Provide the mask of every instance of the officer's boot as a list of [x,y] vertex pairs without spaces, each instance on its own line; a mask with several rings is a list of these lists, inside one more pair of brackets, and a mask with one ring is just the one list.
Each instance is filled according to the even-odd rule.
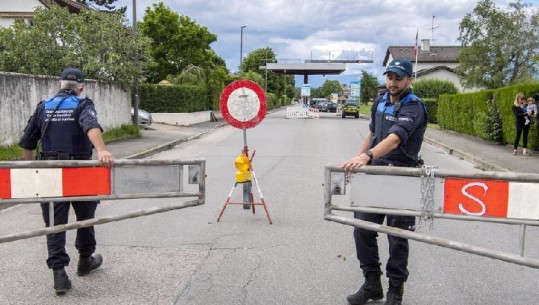
[[358,291],[354,294],[347,296],[347,301],[352,305],[362,305],[371,300],[379,300],[384,297],[383,292],[381,281],[381,273],[375,272],[370,272],[366,274],[364,283]]
[[54,288],[57,295],[61,295],[66,293],[70,288],[71,290],[71,282],[68,277],[63,267],[62,269],[53,270],[54,280]]
[[385,301],[384,305],[401,305],[402,303],[403,295],[403,291],[404,281],[402,280],[394,280],[390,278],[389,283],[389,287],[388,289],[386,303]]
[[99,254],[94,255],[96,256],[91,256],[86,258],[80,257],[78,264],[77,273],[78,276],[84,276],[90,273],[90,271],[94,270],[100,267],[101,265],[103,260],[101,255]]

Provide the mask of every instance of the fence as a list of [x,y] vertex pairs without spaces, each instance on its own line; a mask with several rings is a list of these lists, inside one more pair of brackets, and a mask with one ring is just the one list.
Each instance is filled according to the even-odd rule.
[[[45,228],[37,230],[0,236],[0,244],[7,242],[101,224],[205,204],[205,160],[117,160],[111,168],[101,167],[99,161],[38,161],[0,162],[0,203],[26,203],[49,202],[50,224],[54,223],[54,202],[73,201],[112,200],[149,198],[197,197],[196,199],[168,206],[135,211],[123,214],[93,219]],[[198,184],[198,191],[185,191],[186,184]]]
[[[325,172],[324,195],[326,220],[448,248],[539,269],[539,259],[524,257],[526,226],[539,226],[539,203],[536,195],[539,188],[539,175],[535,174],[500,172],[480,172],[472,174],[448,171],[437,171],[432,167],[415,168],[365,166],[354,172],[350,185],[351,207],[332,205],[332,196],[346,194],[346,182],[344,170],[338,165],[326,165]],[[508,253],[429,235],[376,224],[362,220],[346,218],[332,214],[333,210],[415,216],[419,217],[419,226],[436,218],[499,223],[520,225],[520,255]],[[391,192],[375,191],[382,185],[391,185]],[[353,186],[361,184],[361,188]],[[395,194],[399,194],[397,200]]]

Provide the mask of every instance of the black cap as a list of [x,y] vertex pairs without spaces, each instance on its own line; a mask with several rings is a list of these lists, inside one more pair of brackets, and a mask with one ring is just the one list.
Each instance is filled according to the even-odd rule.
[[85,75],[84,74],[82,71],[76,68],[68,68],[64,70],[61,75],[61,79],[64,80],[76,81],[76,82],[80,83],[84,82]]
[[395,73],[401,77],[410,76],[412,76],[413,70],[412,63],[409,61],[405,59],[398,59],[400,58],[392,60],[389,65],[387,67],[386,71],[383,73],[384,75],[390,72],[394,72]]

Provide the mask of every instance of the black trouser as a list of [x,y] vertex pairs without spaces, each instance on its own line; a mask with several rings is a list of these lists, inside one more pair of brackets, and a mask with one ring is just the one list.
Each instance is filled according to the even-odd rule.
[[529,130],[530,128],[530,124],[526,125],[517,123],[516,126],[517,131],[515,140],[514,145],[514,149],[516,150],[518,146],[520,139],[522,133],[523,141],[523,148],[527,148],[527,143]]
[[[370,272],[381,273],[378,245],[377,240],[378,234],[374,231],[357,228],[354,228],[354,235],[357,257],[360,263],[360,267],[365,275]],[[406,281],[409,273],[407,268],[409,252],[409,245],[407,239],[394,236],[388,234],[389,250],[389,258],[386,267],[386,273],[387,277],[397,280]],[[355,218],[379,224],[383,224],[384,218],[387,218],[387,225],[389,226],[412,231],[415,229],[415,217],[409,216],[400,216],[380,214],[355,212],[354,213]]]
[[[71,202],[54,202],[54,225],[67,224],[70,206],[70,203],[73,207],[77,221],[80,221],[94,218],[95,213],[98,201],[75,201]],[[50,269],[57,269],[69,265],[70,259],[65,250],[66,238],[66,232],[61,232],[47,235],[47,241],[48,255],[47,264]],[[95,237],[94,226],[77,229],[75,246],[81,257],[90,257],[95,251],[96,242]],[[46,226],[49,227],[49,202],[41,203],[42,213]]]

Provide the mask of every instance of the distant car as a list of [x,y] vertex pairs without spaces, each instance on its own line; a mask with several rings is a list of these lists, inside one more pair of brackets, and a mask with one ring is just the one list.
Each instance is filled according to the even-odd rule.
[[[148,112],[139,108],[138,111],[138,125],[141,127],[147,127],[151,125],[153,121],[151,113]],[[131,115],[133,122],[134,120],[134,109],[132,106],[131,111]]]
[[344,104],[341,116],[344,118],[348,115],[354,115],[355,118],[359,118],[359,101],[348,100],[345,104]]
[[320,102],[316,105],[316,108],[321,112],[328,112],[328,102],[322,101]]
[[328,102],[327,105],[328,112],[336,113],[337,107],[337,103],[333,102]]

